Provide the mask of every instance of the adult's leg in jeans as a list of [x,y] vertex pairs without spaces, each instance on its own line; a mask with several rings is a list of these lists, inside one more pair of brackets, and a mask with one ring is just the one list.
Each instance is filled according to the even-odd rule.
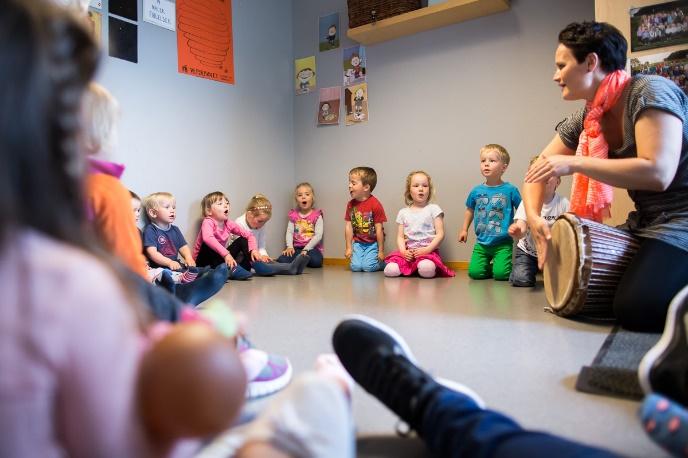
[[517,246],[514,249],[512,270],[509,280],[514,286],[525,287],[534,286],[538,269],[537,262],[537,258],[530,255]]
[[203,243],[196,258],[196,265],[199,267],[204,267],[208,266],[213,268],[223,263],[224,263],[224,259],[216,252],[207,245]]
[[688,252],[661,241],[652,239],[644,239],[639,250],[624,273],[618,286],[613,305],[614,314],[624,328],[631,330],[645,332],[662,332],[665,323],[668,307],[672,299],[688,282]]
[[152,284],[133,272],[127,270],[127,275],[137,288],[139,295],[157,320],[175,322],[179,320],[182,308],[184,307],[184,303],[162,287]]
[[239,237],[232,242],[228,247],[228,251],[241,267],[250,272],[251,270],[251,257],[250,252],[248,246],[248,240],[243,237]]
[[434,455],[445,457],[488,457],[501,458],[512,457],[516,458],[525,457],[609,457],[618,456],[608,451],[588,446],[545,433],[525,430],[509,417],[497,412],[479,408],[473,399],[465,395],[443,387],[428,405],[422,420],[421,435]]

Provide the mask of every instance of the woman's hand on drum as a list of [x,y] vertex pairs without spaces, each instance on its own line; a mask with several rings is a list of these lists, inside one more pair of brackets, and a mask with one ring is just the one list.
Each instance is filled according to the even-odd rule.
[[528,222],[531,234],[535,242],[538,255],[538,268],[542,271],[546,260],[548,247],[551,236],[550,227],[546,220],[540,216]]
[[558,154],[549,156],[541,156],[529,169],[525,178],[526,183],[546,182],[551,177],[557,177],[570,175],[574,172],[573,167],[574,163],[579,159],[575,156]]

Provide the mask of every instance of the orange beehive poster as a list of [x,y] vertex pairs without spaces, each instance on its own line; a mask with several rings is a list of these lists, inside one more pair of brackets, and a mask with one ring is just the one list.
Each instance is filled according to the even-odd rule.
[[177,0],[176,6],[177,22],[178,71],[188,75],[234,84],[233,46],[232,27],[231,0]]

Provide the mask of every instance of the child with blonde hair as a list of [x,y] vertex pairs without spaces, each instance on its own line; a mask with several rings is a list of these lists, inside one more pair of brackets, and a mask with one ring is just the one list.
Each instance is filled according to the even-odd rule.
[[416,272],[423,278],[432,278],[437,275],[445,277],[456,274],[442,262],[438,249],[444,237],[444,213],[438,205],[430,202],[434,199],[435,190],[430,176],[420,169],[407,174],[404,197],[407,206],[399,211],[396,220],[398,225],[397,238],[397,249],[385,258],[386,266],[383,273],[388,277],[409,276]]
[[463,243],[467,241],[468,228],[474,220],[477,239],[469,265],[468,276],[473,279],[484,279],[492,277],[496,280],[508,280],[512,269],[512,258],[513,242],[508,233],[508,227],[512,223],[514,212],[521,202],[521,197],[517,188],[511,184],[502,180],[502,176],[508,167],[510,160],[509,154],[503,146],[496,144],[488,144],[480,149],[480,170],[486,182],[472,189],[466,201],[466,208],[463,226],[458,237],[459,242]]
[[292,262],[298,255],[308,255],[310,259],[307,267],[318,268],[323,266],[323,214],[322,210],[314,208],[314,192],[312,186],[307,181],[296,185],[294,196],[298,207],[291,210],[288,215],[289,220],[286,233],[286,248],[278,259],[278,262]]
[[269,255],[266,249],[266,236],[265,225],[270,219],[272,215],[272,205],[265,195],[259,194],[255,194],[248,202],[245,213],[236,218],[235,222],[253,234],[257,242],[258,254],[254,257],[252,253],[253,262],[252,266],[257,275],[263,276],[282,275],[297,275],[301,274],[311,258],[307,255],[296,256],[291,263],[285,263],[275,262]]

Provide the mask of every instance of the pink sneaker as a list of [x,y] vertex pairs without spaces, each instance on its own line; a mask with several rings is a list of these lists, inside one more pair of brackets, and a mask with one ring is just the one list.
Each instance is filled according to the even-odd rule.
[[288,385],[292,377],[292,366],[287,358],[279,355],[269,354],[261,350],[255,349],[252,345],[243,335],[239,335],[237,339],[237,349],[247,375],[248,380],[246,396],[248,400],[269,395],[281,390]]

